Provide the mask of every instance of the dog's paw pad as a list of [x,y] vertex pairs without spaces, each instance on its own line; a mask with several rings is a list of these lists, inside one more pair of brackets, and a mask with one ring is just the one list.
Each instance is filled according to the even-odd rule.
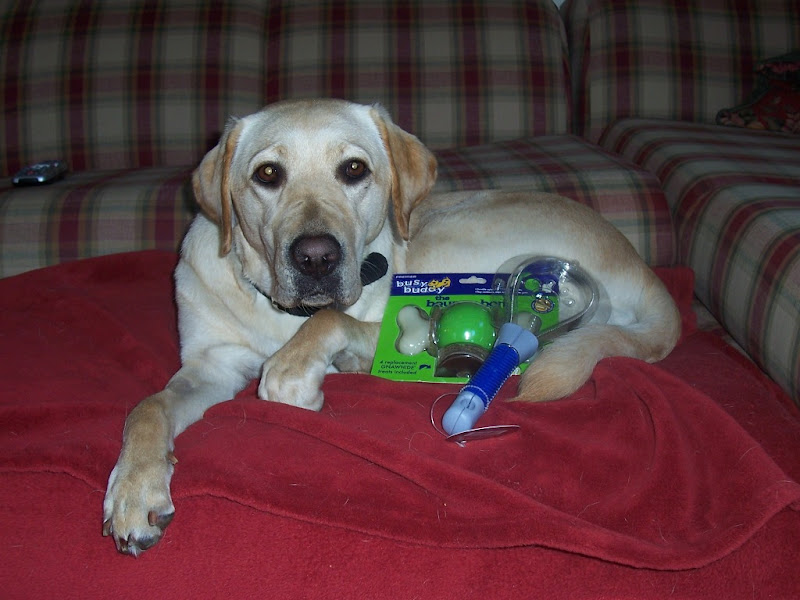
[[103,536],[112,537],[119,552],[126,554],[136,555],[156,544],[161,538],[165,529],[173,519],[175,510],[170,497],[169,483],[176,460],[171,451],[160,459],[139,463],[134,466],[128,465],[122,461],[116,465],[109,478],[109,483],[104,502],[104,518],[102,532]]
[[161,539],[161,534],[147,536],[135,537],[131,535],[126,538],[114,538],[117,549],[120,553],[134,556],[138,556],[142,552],[152,548]]
[[167,513],[163,514],[159,514],[158,512],[153,510],[148,513],[148,522],[150,526],[157,527],[163,531],[170,523],[174,517],[174,512]]
[[136,556],[142,552],[151,548],[160,541],[166,528],[174,517],[174,511],[162,513],[153,510],[148,513],[147,518],[149,527],[143,527],[136,531],[120,534],[115,531],[113,523],[113,517],[104,520],[102,533],[104,537],[112,537],[119,552],[125,554]]

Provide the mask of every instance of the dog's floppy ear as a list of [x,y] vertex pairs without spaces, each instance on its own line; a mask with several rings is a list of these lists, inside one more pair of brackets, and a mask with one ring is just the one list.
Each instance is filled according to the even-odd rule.
[[218,144],[207,153],[193,174],[192,181],[195,198],[207,216],[213,220],[219,225],[221,234],[221,254],[225,255],[230,251],[232,243],[232,201],[230,189],[230,165],[241,133],[243,121],[232,117],[228,122]]
[[437,164],[434,155],[414,136],[408,133],[392,122],[386,110],[376,104],[371,111],[371,115],[378,127],[391,164],[392,172],[391,192],[394,214],[399,234],[407,241],[409,236],[409,221],[412,210],[430,191],[436,179]]

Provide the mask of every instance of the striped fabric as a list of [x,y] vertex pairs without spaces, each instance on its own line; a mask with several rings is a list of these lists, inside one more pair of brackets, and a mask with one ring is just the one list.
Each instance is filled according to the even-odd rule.
[[642,257],[651,265],[672,265],[675,260],[672,223],[665,197],[656,177],[624,159],[605,152],[576,136],[562,135],[520,139],[488,145],[437,151],[439,163],[439,179],[434,191],[501,188],[506,189],[530,189],[561,194],[593,207],[620,230],[632,243]]
[[615,119],[627,117],[660,118],[711,123],[720,109],[736,106],[748,99],[755,86],[755,67],[759,61],[800,48],[800,8],[796,0],[567,0],[562,9],[569,38],[574,92],[577,99],[574,122],[577,132],[595,142],[604,128]]
[[0,189],[0,276],[6,276],[57,263],[80,258],[143,249],[176,250],[195,211],[189,176],[192,168],[182,167],[164,167],[147,169],[94,171],[72,174],[63,181],[45,187]]
[[[0,189],[0,277],[72,259],[144,248],[176,249],[193,214],[193,203],[189,178],[191,169],[183,166],[147,169],[102,171],[76,174],[56,184],[42,188]],[[668,265],[674,262],[673,229],[666,201],[655,177],[620,158],[612,156],[574,136],[564,135],[521,139],[487,145],[436,151],[440,174],[435,191],[500,187],[507,189],[534,189],[562,194],[594,207],[622,231],[646,260],[655,265]]]
[[800,146],[795,136],[706,125],[638,119],[624,119],[612,125],[600,142],[609,151],[618,152],[658,176],[662,183],[675,221],[679,260],[696,270],[696,294],[750,356],[800,403]]
[[570,109],[566,37],[557,8],[548,0],[476,0],[464,3],[447,0],[291,0],[219,2],[215,0],[146,0],[128,3],[117,0],[19,0],[4,4],[0,18],[0,176],[7,176],[24,164],[52,157],[66,159],[74,171],[194,165],[218,136],[229,115],[249,114],[269,102],[292,97],[342,97],[367,103],[382,102],[404,128],[414,132],[431,147],[484,143],[526,135],[547,135],[568,132]]

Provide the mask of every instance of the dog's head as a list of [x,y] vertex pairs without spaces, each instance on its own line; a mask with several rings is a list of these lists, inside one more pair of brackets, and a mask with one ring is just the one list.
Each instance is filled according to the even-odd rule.
[[410,212],[430,191],[436,176],[436,160],[418,139],[396,126],[381,107],[359,105],[337,100],[278,102],[255,114],[229,122],[217,146],[207,154],[193,175],[194,194],[206,214],[219,225],[221,254],[235,253],[242,266],[243,275],[273,300],[286,308],[332,306],[344,308],[355,303],[361,295],[361,264],[371,252],[380,252],[391,262],[393,245],[408,237]]

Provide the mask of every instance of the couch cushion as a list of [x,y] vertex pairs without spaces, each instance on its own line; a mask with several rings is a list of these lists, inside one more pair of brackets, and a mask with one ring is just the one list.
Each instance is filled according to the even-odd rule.
[[520,139],[488,145],[438,151],[439,165],[439,179],[433,191],[492,188],[537,190],[561,194],[593,207],[621,231],[631,242],[642,257],[651,265],[671,265],[675,259],[672,222],[664,194],[656,177],[620,156],[608,153],[576,136],[562,135]]
[[195,211],[189,177],[192,170],[189,166],[146,169],[91,171],[70,174],[62,181],[43,187],[0,188],[0,273],[2,277],[45,266],[74,259],[141,249],[176,250]]
[[662,182],[676,224],[679,260],[697,271],[697,295],[756,362],[791,394],[796,401],[800,400],[800,215],[800,148],[795,136],[688,123],[626,119],[615,123],[606,133],[601,143],[608,149],[619,153],[656,174]]
[[673,214],[678,218],[683,210],[678,205],[735,181],[748,182],[754,181],[796,184],[800,179],[800,146],[795,136],[769,132],[755,132],[722,126],[650,119],[630,119],[618,120],[605,131],[599,143],[607,151],[619,154],[657,176],[662,185]]
[[581,100],[576,106],[575,124],[578,132],[596,142],[605,126],[618,118],[629,117],[660,118],[712,123],[721,108],[737,105],[753,91],[756,78],[754,68],[759,61],[800,47],[800,13],[796,0],[761,0],[745,3],[734,0],[568,0],[562,8],[570,42],[574,93]]
[[564,133],[569,129],[569,95],[566,38],[556,6],[549,0],[483,0],[468,3],[428,0],[423,7],[398,0],[351,0],[345,3],[292,0],[281,2],[172,0],[168,2],[50,2],[17,2],[0,12],[0,113],[0,175],[9,175],[26,163],[53,157],[67,160],[74,170],[112,169],[195,164],[218,137],[229,116],[252,113],[268,102],[295,97],[340,97],[365,103],[382,102],[402,125],[433,147],[481,143],[523,135]]
[[[142,249],[177,249],[195,209],[189,178],[192,167],[176,167],[77,173],[46,187],[0,189],[0,277],[72,259]],[[622,231],[646,260],[653,265],[668,265],[674,262],[673,230],[666,201],[655,177],[623,159],[611,155],[575,136],[564,135],[528,138],[460,149],[438,150],[439,178],[435,191],[500,187],[508,189],[531,189],[559,193],[594,207]]]

